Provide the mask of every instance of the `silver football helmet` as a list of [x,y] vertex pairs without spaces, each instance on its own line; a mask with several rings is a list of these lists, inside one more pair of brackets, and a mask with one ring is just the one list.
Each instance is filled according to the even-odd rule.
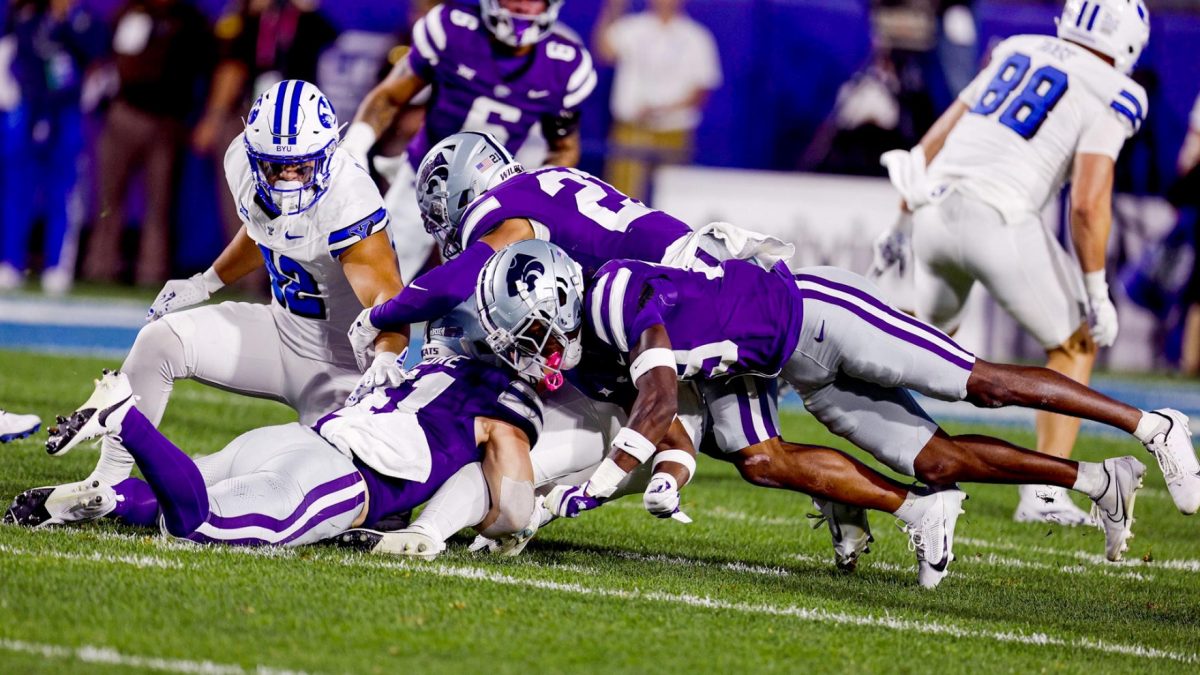
[[461,132],[449,136],[432,147],[422,160],[417,173],[417,198],[425,229],[438,241],[446,260],[454,257],[463,250],[460,233],[463,216],[467,208],[478,196],[524,170],[521,164],[490,134],[475,132]]
[[[540,12],[525,9],[522,5],[529,5],[533,3],[507,2],[500,0],[480,0],[480,9],[484,25],[497,41],[512,47],[522,47],[535,44],[550,34],[565,0],[546,0],[545,5]],[[507,4],[514,9],[507,8]],[[532,11],[536,13],[525,13]]]
[[559,246],[540,240],[525,240],[510,245],[494,254],[481,270],[476,293],[478,312],[488,346],[494,354],[524,377],[535,382],[543,382],[548,390],[557,389],[564,382],[562,372],[577,366],[581,355],[583,281],[580,267]]

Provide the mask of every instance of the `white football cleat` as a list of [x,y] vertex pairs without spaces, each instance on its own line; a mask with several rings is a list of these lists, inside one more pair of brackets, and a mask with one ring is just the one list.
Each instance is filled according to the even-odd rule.
[[389,532],[382,532],[365,528],[356,528],[345,531],[333,538],[334,543],[340,546],[377,554],[386,554],[420,558],[426,560],[434,560],[446,548],[444,542],[438,541],[416,526],[405,529]]
[[4,443],[25,438],[36,432],[40,428],[41,422],[40,418],[35,415],[13,413],[0,409],[0,443]]
[[1200,508],[1200,464],[1191,441],[1191,434],[1188,417],[1180,411],[1169,409],[1160,409],[1152,412],[1168,420],[1167,428],[1145,443],[1146,449],[1155,456],[1167,484],[1168,490],[1178,510],[1185,515],[1195,514]]
[[91,480],[57,486],[44,487],[27,490],[16,497],[3,517],[3,523],[33,528],[98,519],[113,511],[118,501],[117,495],[112,487],[95,480]]
[[1068,526],[1089,525],[1096,525],[1096,521],[1086,512],[1075,505],[1066,489],[1058,486],[1042,485],[1020,485],[1019,489],[1020,499],[1013,517],[1014,521],[1023,523],[1036,522],[1045,522]]
[[854,571],[860,556],[869,552],[869,544],[874,541],[870,531],[866,510],[858,507],[849,506],[835,502],[813,499],[813,504],[821,511],[821,517],[813,524],[814,530],[823,523],[828,525],[832,540],[835,556],[835,564],[840,570],[848,572]]
[[911,521],[904,521],[902,529],[909,537],[911,550],[915,551],[918,562],[918,581],[923,588],[935,588],[947,574],[949,565],[954,559],[952,549],[955,526],[958,518],[963,512],[962,504],[968,496],[960,490],[950,489],[937,492],[918,498]]
[[1142,478],[1147,468],[1134,457],[1127,456],[1104,460],[1103,467],[1108,480],[1108,484],[1103,494],[1095,500],[1092,513],[1100,529],[1104,530],[1106,542],[1106,558],[1111,561],[1120,561],[1123,552],[1128,549],[1127,540],[1133,536],[1131,532],[1136,492],[1142,485]]
[[89,399],[68,418],[61,416],[57,418],[57,426],[49,428],[50,436],[46,444],[47,452],[53,456],[65,454],[82,442],[108,434],[118,432],[125,413],[134,405],[135,401],[127,376],[122,373],[105,369]]

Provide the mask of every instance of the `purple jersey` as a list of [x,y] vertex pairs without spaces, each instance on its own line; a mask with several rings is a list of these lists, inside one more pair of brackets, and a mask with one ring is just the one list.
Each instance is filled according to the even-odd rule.
[[395,387],[377,389],[355,406],[345,407],[322,418],[314,427],[323,437],[344,452],[352,454],[368,484],[370,498],[368,526],[383,516],[411,509],[429,499],[437,488],[465,465],[482,460],[482,451],[475,442],[475,419],[481,417],[496,419],[521,429],[533,445],[541,430],[543,412],[540,400],[531,386],[515,378],[511,371],[463,356],[425,361],[409,371],[411,377]]
[[523,218],[531,221],[537,238],[549,241],[561,247],[582,266],[586,278],[591,276],[604,264],[613,259],[629,259],[659,263],[670,245],[692,232],[685,223],[663,212],[649,208],[588,173],[572,168],[550,167],[512,177],[478,198],[463,215],[461,237],[464,250],[507,219]]
[[776,376],[795,350],[801,326],[802,306],[793,278],[779,267],[767,272],[751,262],[733,260],[720,264],[721,275],[711,278],[704,273],[628,260],[616,260],[603,266],[592,281],[585,302],[586,329],[625,356],[647,328],[659,324],[664,325],[670,338],[680,379],[709,379],[729,375],[751,374]]
[[558,116],[577,109],[595,87],[597,79],[590,54],[577,40],[557,31],[535,45],[531,53],[517,56],[499,48],[483,25],[477,8],[438,5],[417,22],[413,29],[413,50],[407,55],[413,72],[433,86],[424,124],[407,147],[408,158],[415,170],[433,143],[461,131],[488,132],[512,152],[517,152],[526,141],[532,128],[545,117]]

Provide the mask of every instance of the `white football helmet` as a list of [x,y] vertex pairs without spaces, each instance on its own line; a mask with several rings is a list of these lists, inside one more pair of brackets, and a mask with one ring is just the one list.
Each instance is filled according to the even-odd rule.
[[1115,67],[1122,73],[1129,74],[1138,60],[1149,39],[1150,32],[1149,13],[1143,0],[1066,0],[1061,18],[1056,20],[1058,36],[1091,48],[1114,59]]
[[580,267],[559,246],[540,240],[524,240],[510,245],[492,255],[480,273],[476,293],[477,310],[488,346],[496,356],[523,376],[535,382],[543,382],[548,390],[558,389],[563,383],[562,372],[577,366],[581,356],[583,282]]
[[549,35],[565,0],[546,0],[546,8],[539,14],[521,14],[502,7],[503,0],[479,0],[484,25],[499,42],[514,47],[521,47],[535,44]]
[[522,165],[490,134],[475,132],[460,132],[446,137],[430,149],[418,167],[416,184],[418,204],[425,229],[441,244],[443,256],[448,260],[461,253],[460,232],[463,216],[468,206],[480,195],[515,175],[524,172]]
[[[248,115],[243,136],[258,195],[264,204],[277,210],[280,215],[294,215],[309,210],[329,188],[331,160],[338,144],[339,130],[336,114],[330,102],[314,84],[300,80],[286,80],[269,88],[259,96]],[[284,172],[292,174],[284,180]]]

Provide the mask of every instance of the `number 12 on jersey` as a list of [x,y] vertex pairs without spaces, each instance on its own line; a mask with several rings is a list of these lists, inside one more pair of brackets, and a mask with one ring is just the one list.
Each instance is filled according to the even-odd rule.
[[1027,140],[1034,136],[1068,88],[1068,74],[1051,66],[1041,66],[1028,77],[1031,61],[1027,55],[1013,52],[1003,63],[970,112],[986,116],[990,115],[1004,106],[1017,88],[1024,83],[1024,87],[1007,105],[997,120]]

